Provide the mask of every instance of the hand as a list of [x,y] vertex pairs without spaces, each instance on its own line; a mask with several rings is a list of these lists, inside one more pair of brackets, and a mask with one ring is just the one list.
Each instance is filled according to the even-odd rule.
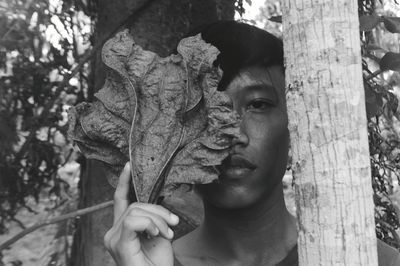
[[149,265],[156,266],[173,266],[174,262],[173,253],[171,242],[173,236],[173,232],[169,226],[173,226],[178,224],[179,218],[163,207],[158,205],[142,203],[134,203],[130,205],[128,198],[130,178],[130,170],[129,163],[127,163],[120,177],[114,196],[114,220],[112,228],[104,235],[104,243],[107,249],[112,255],[118,266],[145,266]]

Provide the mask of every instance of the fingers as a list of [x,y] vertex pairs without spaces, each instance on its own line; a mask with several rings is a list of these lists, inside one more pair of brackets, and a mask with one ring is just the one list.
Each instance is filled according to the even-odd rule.
[[156,215],[162,218],[168,225],[173,226],[177,225],[179,222],[179,217],[171,212],[167,209],[162,206],[153,204],[141,203],[136,203],[138,202],[131,204],[127,209],[124,214],[119,217],[118,221],[115,222],[114,225],[116,227],[120,226],[123,221],[125,220],[126,216],[131,214],[133,211],[134,215],[136,213],[140,213],[142,212],[137,212],[136,209],[141,209],[145,211],[147,213]]
[[[136,223],[140,218],[143,223],[143,219],[148,223],[145,228],[140,227],[141,231],[145,231],[151,236],[157,236],[159,233],[163,237],[167,239],[172,239],[174,235],[172,229],[168,226],[168,222],[164,218],[157,214],[148,211],[141,208],[132,208],[123,223],[123,229],[127,225],[126,223],[131,225]],[[129,235],[127,231],[126,233],[127,237]],[[133,227],[129,227],[130,230]]]
[[161,206],[151,204],[137,203],[133,203],[129,207],[119,219],[117,223],[107,232],[104,238],[104,243],[106,247],[114,257],[122,256],[124,250],[130,250],[130,254],[133,255],[140,252],[142,239],[139,235],[144,232],[149,236],[154,237],[159,236],[172,241],[174,234],[170,226],[177,225],[179,221],[179,218],[168,210]]
[[[156,225],[158,229],[163,237],[168,239],[172,239],[173,233],[169,226],[176,226],[179,222],[179,217],[171,212],[167,209],[161,206],[152,204],[140,203],[132,203],[124,212],[114,223],[113,227],[109,231],[109,235],[118,235],[118,239],[123,226],[126,221],[135,221],[137,217],[147,217],[151,218]],[[148,234],[153,236],[153,232],[147,232]],[[126,232],[133,238],[136,236]],[[137,232],[142,232],[141,230]]]
[[163,218],[169,225],[174,226],[178,224],[179,222],[179,217],[164,207],[160,205],[151,204],[137,203],[138,204],[133,204],[128,208],[140,208],[150,213],[153,213]]
[[[114,194],[114,221],[113,225],[104,237],[104,244],[118,265],[147,265],[154,255],[156,249],[157,253],[167,251],[172,254],[172,249],[170,241],[175,235],[170,227],[179,224],[179,218],[164,207],[158,205],[143,203],[134,203],[129,205],[130,182],[131,182],[130,166],[127,162],[120,176],[117,187]],[[142,233],[146,233],[148,237],[143,237]],[[159,245],[164,242],[164,246]]]
[[119,178],[118,184],[114,194],[114,225],[119,218],[120,218],[124,211],[128,208],[129,204],[128,196],[129,194],[130,174],[130,167],[129,162],[127,162]]
[[157,236],[160,232],[159,225],[156,224],[153,219],[148,216],[132,216],[133,219],[126,219],[123,223],[121,234],[121,238],[122,242],[135,240],[137,238],[137,234],[141,232],[145,232],[149,235],[153,236]]

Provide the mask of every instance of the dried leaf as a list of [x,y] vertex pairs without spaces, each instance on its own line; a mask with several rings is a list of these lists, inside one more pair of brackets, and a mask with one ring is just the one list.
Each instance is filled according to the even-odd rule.
[[134,40],[131,37],[129,33],[125,30],[117,34],[111,39],[106,42],[103,47],[102,52],[102,59],[105,64],[112,69],[118,72],[122,76],[129,79],[129,75],[126,66],[129,56],[132,52],[132,50],[135,46]]
[[[113,144],[109,142],[94,138],[90,138],[85,132],[81,125],[81,121],[76,118],[80,118],[80,116],[85,117],[86,114],[92,114],[94,111],[93,104],[83,103],[75,108],[71,108],[69,112],[69,123],[70,129],[69,134],[72,138],[78,145],[80,149],[85,155],[89,159],[94,159],[99,160],[111,165],[117,165],[124,161],[127,161],[127,157],[117,148]],[[94,122],[101,121],[96,119]],[[103,138],[108,136],[102,136]]]
[[[209,183],[218,178],[219,173],[216,166],[221,164],[223,159],[227,157],[231,144],[231,140],[240,133],[238,128],[239,122],[239,115],[228,108],[223,106],[226,102],[225,93],[214,90],[216,93],[208,95],[205,101],[205,107],[208,111],[208,125],[206,129],[200,133],[201,135],[183,147],[177,154],[173,161],[165,184],[165,188],[163,194],[168,194],[170,189],[173,185],[178,183],[199,184]],[[208,104],[221,104],[211,106]]]
[[181,113],[185,110],[187,101],[184,88],[186,86],[184,69],[170,60],[170,58],[162,59],[160,58],[154,62],[147,72],[141,84],[138,88],[139,101],[138,108],[138,117],[134,125],[134,132],[132,132],[131,143],[132,143],[130,156],[134,165],[133,172],[134,183],[139,200],[145,202],[149,201],[152,190],[159,184],[159,177],[163,172],[175,152],[179,148],[183,133],[183,125],[179,120],[177,114]]
[[115,184],[116,177],[129,157],[132,165],[133,182],[138,200],[144,202],[155,202],[163,189],[164,194],[172,194],[174,184],[186,183],[190,184],[211,182],[219,176],[216,168],[228,154],[232,138],[239,133],[238,126],[239,116],[233,112],[228,96],[223,92],[216,91],[222,72],[212,65],[219,52],[216,48],[204,42],[199,35],[182,40],[177,48],[178,54],[163,58],[136,45],[128,31],[123,31],[107,42],[103,49],[103,60],[110,69],[105,85],[96,95],[97,101],[91,104],[82,103],[71,110],[70,134],[87,157],[100,160],[108,164],[108,172],[111,177],[110,183]]
[[102,89],[97,92],[95,96],[98,100],[102,102],[105,108],[116,116],[121,118],[125,121],[130,125],[133,117],[134,106],[131,103],[130,96],[125,88],[128,86],[129,88],[129,84],[121,82],[121,78],[117,73],[113,72],[109,72],[108,76]]

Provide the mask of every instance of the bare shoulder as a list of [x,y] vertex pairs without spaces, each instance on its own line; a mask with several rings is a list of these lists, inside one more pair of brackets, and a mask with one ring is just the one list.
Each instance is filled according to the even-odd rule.
[[199,233],[196,229],[188,234],[176,240],[172,243],[174,252],[175,259],[178,263],[179,266],[188,266],[186,265],[195,266],[202,266],[206,265],[213,266],[218,266],[222,265],[217,260],[212,258],[212,255],[207,252],[206,248],[202,246],[201,241],[198,241]]
[[175,257],[179,258],[183,256],[185,254],[189,253],[191,248],[189,247],[191,244],[191,240],[190,242],[191,237],[190,235],[194,232],[191,232],[175,240],[172,244]]
[[179,262],[182,266],[185,265],[195,265],[193,261],[195,257],[194,250],[198,249],[197,248],[195,243],[196,234],[195,230],[183,236],[176,240],[172,243],[174,254],[175,260]]
[[381,266],[400,266],[400,255],[399,251],[382,241],[378,239],[377,243],[378,257],[378,265]]

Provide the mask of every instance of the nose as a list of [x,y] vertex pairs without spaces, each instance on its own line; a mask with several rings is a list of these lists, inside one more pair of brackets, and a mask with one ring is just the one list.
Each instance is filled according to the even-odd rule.
[[232,145],[233,147],[242,146],[247,146],[249,143],[249,138],[247,134],[246,135],[246,131],[245,118],[244,120],[242,116],[242,120],[240,121],[238,133],[237,135],[236,133],[232,140]]

